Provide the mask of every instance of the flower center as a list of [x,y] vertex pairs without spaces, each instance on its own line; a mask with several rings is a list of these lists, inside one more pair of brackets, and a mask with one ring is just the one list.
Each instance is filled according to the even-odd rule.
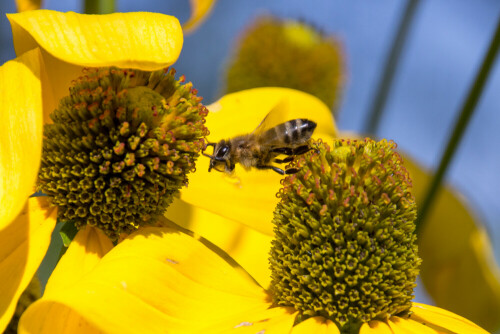
[[384,140],[377,142],[367,139],[363,141],[335,140],[331,149],[326,143],[318,142],[312,146],[316,148],[291,164],[301,171],[284,179],[283,186],[278,195],[281,199],[274,213],[275,235],[270,255],[272,275],[272,291],[275,305],[292,306],[300,312],[298,322],[313,316],[322,316],[335,321],[343,333],[357,332],[361,323],[376,319],[384,320],[392,315],[409,312],[420,261],[417,251],[414,221],[416,217],[416,207],[414,198],[410,192],[411,181],[399,155],[393,151],[395,144]]
[[184,78],[176,82],[174,69],[149,72],[111,68],[87,69],[83,76],[76,80],[68,96],[61,100],[58,108],[51,115],[54,124],[45,125],[42,160],[39,176],[38,189],[49,196],[53,204],[58,206],[58,219],[62,221],[73,221],[78,229],[88,224],[98,227],[114,240],[122,233],[130,233],[140,226],[152,222],[155,217],[162,214],[180,188],[187,183],[186,174],[195,169],[195,160],[198,156],[208,132],[204,124],[208,110],[201,104],[191,83],[183,84]]
[[322,36],[312,27],[305,24],[294,21],[285,21],[283,24],[283,34],[286,39],[292,44],[298,47],[308,48],[312,48],[320,43]]
[[285,87],[296,89],[309,93],[319,98],[329,107],[333,107],[338,98],[343,80],[343,66],[342,51],[339,44],[334,38],[326,36],[313,27],[305,23],[265,16],[259,19],[247,29],[239,42],[234,55],[228,67],[226,81],[228,93],[251,88],[268,86]]

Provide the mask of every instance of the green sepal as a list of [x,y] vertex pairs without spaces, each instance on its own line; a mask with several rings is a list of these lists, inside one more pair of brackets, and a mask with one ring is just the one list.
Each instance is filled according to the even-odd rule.
[[62,227],[59,233],[61,237],[65,248],[69,247],[70,244],[76,235],[78,231],[78,230],[73,221],[67,221],[62,223],[64,224]]

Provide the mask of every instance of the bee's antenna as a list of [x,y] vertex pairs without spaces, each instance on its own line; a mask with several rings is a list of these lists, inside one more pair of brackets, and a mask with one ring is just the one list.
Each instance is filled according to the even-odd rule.
[[226,159],[219,157],[215,157],[217,156],[207,154],[203,152],[202,151],[202,155],[203,155],[210,158],[212,160],[220,162],[225,162],[226,160]]
[[216,144],[216,143],[207,142],[207,145],[206,143],[203,150],[206,150],[207,147],[210,146],[214,147],[215,150]]
[[[208,142],[207,142],[204,147],[202,151],[205,151],[206,150],[208,146],[212,146],[214,149],[215,152],[216,143]],[[212,158],[214,156],[208,156]],[[204,154],[207,156],[209,155]]]

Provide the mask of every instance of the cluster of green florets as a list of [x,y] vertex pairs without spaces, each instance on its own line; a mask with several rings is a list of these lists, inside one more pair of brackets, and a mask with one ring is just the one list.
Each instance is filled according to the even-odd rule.
[[328,106],[332,108],[339,98],[343,81],[343,55],[338,41],[331,37],[326,36],[313,27],[303,22],[281,20],[270,16],[266,16],[259,19],[246,30],[239,42],[236,51],[228,67],[226,85],[226,92],[229,93],[251,88],[268,86],[293,88],[309,93],[319,98]]
[[278,195],[281,199],[274,213],[275,234],[270,257],[272,276],[272,291],[275,305],[292,306],[301,313],[299,321],[312,316],[322,316],[336,322],[342,332],[359,329],[361,323],[376,319],[384,320],[393,315],[409,312],[420,261],[417,252],[415,230],[416,207],[414,198],[410,192],[411,181],[399,155],[394,152],[395,144],[384,140],[377,142],[367,139],[363,141],[335,140],[332,147],[319,141],[313,145],[314,149],[293,162],[291,166],[301,169],[298,173],[287,177]]
[[204,124],[208,110],[201,104],[191,83],[183,84],[184,77],[176,81],[174,68],[151,72],[126,69],[106,68],[102,69],[86,69],[84,75],[78,79],[70,89],[70,95],[62,99],[58,108],[51,115],[54,124],[45,125],[42,160],[39,176],[38,189],[50,197],[53,204],[58,206],[58,218],[62,221],[73,221],[78,229],[88,224],[99,228],[114,240],[122,233],[130,233],[142,225],[151,223],[155,217],[162,214],[180,188],[187,183],[187,174],[195,169],[195,161],[204,145],[204,137],[209,133]]

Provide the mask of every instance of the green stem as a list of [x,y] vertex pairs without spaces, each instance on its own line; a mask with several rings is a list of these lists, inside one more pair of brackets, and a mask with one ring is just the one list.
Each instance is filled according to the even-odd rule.
[[115,4],[115,0],[85,0],[84,3],[84,12],[87,14],[107,14],[115,12],[116,8]]
[[442,157],[437,171],[432,180],[428,189],[423,203],[420,209],[416,222],[417,232],[422,226],[422,224],[432,204],[444,176],[463,135],[476,106],[492,68],[500,46],[500,17],[494,35],[479,71],[464,103],[454,129]]
[[389,55],[384,66],[383,74],[378,85],[378,90],[373,101],[372,108],[365,124],[364,131],[365,134],[375,134],[378,128],[387,99],[389,92],[391,88],[394,76],[400,60],[400,55],[404,46],[408,32],[416,12],[416,9],[419,2],[418,0],[408,0],[404,13],[399,24],[398,30],[393,42]]

